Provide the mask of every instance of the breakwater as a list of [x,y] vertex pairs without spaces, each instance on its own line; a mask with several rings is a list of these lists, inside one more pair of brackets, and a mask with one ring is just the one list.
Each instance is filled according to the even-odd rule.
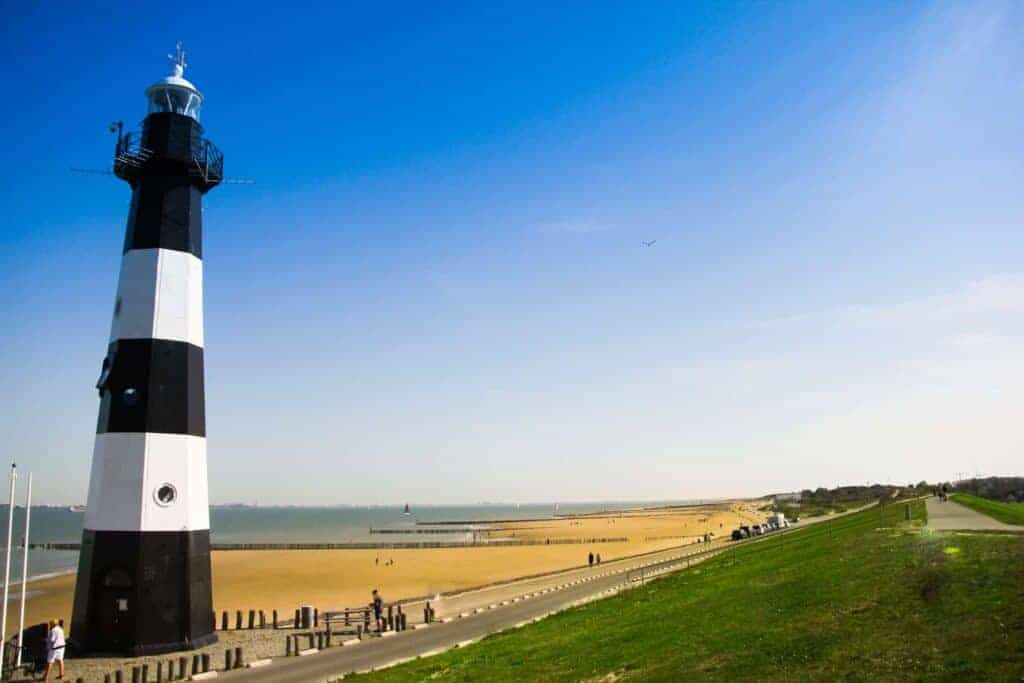
[[494,527],[484,526],[479,526],[475,527],[469,527],[425,528],[369,528],[369,534],[444,534],[467,533],[475,533],[491,531]]

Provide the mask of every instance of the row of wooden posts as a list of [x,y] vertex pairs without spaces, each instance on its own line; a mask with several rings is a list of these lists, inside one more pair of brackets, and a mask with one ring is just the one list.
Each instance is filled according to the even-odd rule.
[[[162,660],[155,663],[155,683],[160,683],[181,680],[186,680],[191,676],[211,671],[211,653],[196,653],[190,657],[186,656],[176,658],[169,658],[166,662],[166,670]],[[225,649],[225,670],[244,667],[243,649],[239,647]],[[130,683],[150,683],[150,664],[144,664],[132,667]],[[125,672],[118,670],[104,675],[103,683],[125,683]],[[78,679],[77,683],[82,683],[82,679]]]
[[[370,632],[370,621],[369,610],[346,610],[325,613],[324,621],[326,630],[286,635],[285,655],[289,657],[298,655],[304,649],[300,647],[300,639],[306,639],[307,649],[322,650],[333,646],[332,638],[334,634],[332,626],[336,621],[345,626],[355,625],[357,638],[361,639]],[[382,617],[382,627],[384,631],[404,631],[408,629],[408,615],[403,610],[401,605],[389,605],[386,616]],[[435,614],[434,609],[428,602],[424,608],[424,623],[434,622]],[[353,614],[357,614],[363,618],[357,622],[351,618]],[[315,611],[314,626],[318,625],[318,613]]]
[[[286,636],[286,656],[298,656],[300,638],[308,638],[308,648],[321,650],[332,647],[332,622],[339,621],[346,627],[355,624],[357,636],[361,639],[369,631],[370,613],[368,609],[349,609],[325,614],[326,630]],[[171,682],[211,671],[211,653],[198,653],[188,657],[169,658],[166,663],[159,661],[155,664],[155,683]],[[407,615],[400,605],[388,605],[387,614],[382,619],[382,626],[385,631],[403,631],[408,629]],[[224,671],[245,667],[243,647],[226,648],[224,656]],[[150,664],[132,667],[130,683],[150,683]],[[249,610],[248,628],[267,628],[264,610]],[[104,675],[104,683],[126,683],[125,674],[121,669]],[[432,623],[435,617],[435,610],[428,601],[424,608],[424,623]],[[294,623],[298,629],[302,621],[302,609],[296,609]],[[312,620],[314,628],[318,626],[320,621],[319,609],[314,609]],[[236,629],[242,629],[242,611],[236,611]],[[222,616],[222,630],[227,630],[229,612],[225,611]],[[276,609],[272,613],[272,628],[278,629],[278,613]],[[84,683],[84,679],[78,678],[75,683]]]
[[[248,610],[247,629],[252,630],[257,628],[262,629],[267,628],[267,620],[265,610]],[[234,630],[241,630],[244,628],[243,615],[243,611],[239,610],[235,614],[235,619]],[[223,611],[219,630],[224,631],[229,630],[229,611]],[[272,628],[278,629],[278,614],[277,610],[273,610],[272,615]],[[216,625],[216,615],[214,621]]]
[[[364,628],[368,628],[371,620],[371,609],[367,608],[348,608],[334,612],[325,613],[328,629],[333,621],[341,621],[346,627],[361,622]],[[234,630],[243,630],[266,629],[268,625],[265,610],[248,610],[248,619],[243,621],[243,611],[238,609],[235,613]],[[292,628],[317,628],[321,619],[319,610],[314,607],[311,624],[303,623],[302,609],[295,609]],[[401,605],[388,605],[386,619],[389,630],[395,630],[395,610],[405,618]],[[221,615],[220,630],[227,631],[230,627],[229,612],[224,610]],[[434,610],[428,601],[424,609],[424,624],[433,621]],[[276,630],[280,628],[278,610],[272,610],[270,628]]]

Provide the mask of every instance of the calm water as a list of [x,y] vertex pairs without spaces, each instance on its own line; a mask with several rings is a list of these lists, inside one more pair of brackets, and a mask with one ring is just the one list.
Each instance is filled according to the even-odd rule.
[[[482,505],[412,507],[410,516],[404,515],[401,507],[211,508],[211,541],[221,543],[273,542],[345,542],[374,541],[378,542],[464,540],[468,534],[455,532],[450,534],[370,534],[370,528],[411,529],[419,522],[500,520],[550,517],[555,511],[554,504],[511,505],[486,504]],[[80,542],[84,514],[61,508],[32,508],[31,539],[32,543],[55,542]],[[29,556],[29,576],[33,577],[77,568],[78,552],[31,550]],[[558,512],[562,514],[582,513],[635,507],[693,503],[699,501],[646,501],[642,502],[604,502],[560,504]],[[15,550],[11,565],[12,581],[21,577],[22,552],[19,547],[24,533],[24,510],[16,507],[14,526]],[[7,505],[0,507],[0,526],[6,521]],[[0,545],[0,561],[4,560],[4,546]],[[6,539],[5,531],[0,528],[0,538]]]

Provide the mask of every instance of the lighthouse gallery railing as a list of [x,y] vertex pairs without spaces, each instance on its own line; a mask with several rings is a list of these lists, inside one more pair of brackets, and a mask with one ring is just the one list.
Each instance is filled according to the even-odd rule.
[[[118,141],[115,152],[114,163],[114,171],[117,176],[129,181],[134,180],[153,156],[153,152],[142,145],[143,137],[141,131],[123,133]],[[217,183],[223,179],[223,155],[215,145],[205,138],[195,137],[190,139],[188,161],[193,172],[200,176],[207,182]]]

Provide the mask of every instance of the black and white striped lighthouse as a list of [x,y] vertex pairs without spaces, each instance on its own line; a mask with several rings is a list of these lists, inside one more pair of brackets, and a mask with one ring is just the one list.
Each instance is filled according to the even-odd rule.
[[131,185],[132,195],[109,344],[97,387],[101,398],[73,609],[72,636],[89,652],[156,653],[201,646],[216,641],[212,604],[204,394],[203,329],[202,196],[222,180],[223,155],[205,138],[199,120],[202,95],[184,76],[185,60],[179,43],[172,74],[146,89],[149,108],[140,133],[118,133],[113,172]]

